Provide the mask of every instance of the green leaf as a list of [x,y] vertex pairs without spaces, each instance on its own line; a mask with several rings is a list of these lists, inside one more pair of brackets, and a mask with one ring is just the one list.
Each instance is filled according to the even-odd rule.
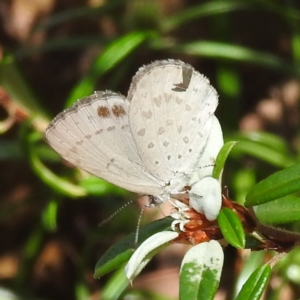
[[88,74],[77,84],[71,93],[67,101],[67,106],[72,105],[76,100],[89,95],[94,91],[94,87],[99,77],[103,75],[107,72],[112,69],[139,46],[148,39],[155,37],[152,31],[143,31],[141,32],[132,32],[114,41],[108,45],[104,52],[102,52],[96,60]]
[[[101,289],[101,300],[115,300],[122,299],[120,297],[123,291],[125,290],[129,283],[129,280],[126,278],[124,270],[124,266],[123,266],[115,272],[112,276],[110,276],[108,280],[105,284]],[[76,298],[79,299],[87,299],[85,298]]]
[[265,203],[285,196],[291,194],[300,190],[300,163],[294,165],[283,170],[277,172],[273,174],[267,178],[261,181],[253,187],[247,195],[245,205],[248,207]]
[[212,241],[199,244],[191,248],[186,254],[182,262],[180,274],[180,299],[183,300],[189,299],[190,300],[212,300],[218,287],[222,270],[224,257],[223,250],[219,243],[213,240]]
[[131,281],[140,274],[140,273],[144,268],[151,260],[153,256],[162,250],[170,245],[179,235],[179,233],[172,230],[168,231],[161,231],[156,233],[152,235],[141,244],[134,252],[127,264],[125,270],[126,277]]
[[22,143],[24,146],[24,151],[26,154],[33,170],[38,176],[44,182],[59,193],[65,195],[69,197],[76,198],[85,196],[87,194],[85,189],[70,182],[57,176],[44,165],[40,159],[37,154],[37,146],[36,148],[37,141],[40,141],[41,135],[37,132],[28,133],[30,124],[30,122],[26,122],[28,123],[23,123],[23,127],[22,129],[23,133],[21,135]]
[[[232,67],[226,66],[221,66],[221,64],[218,68],[217,77],[218,87],[217,89],[220,94],[232,99],[234,98],[237,99],[241,94],[242,85],[241,78],[239,72]],[[226,114],[228,114],[227,111]],[[232,106],[232,101],[231,104]]]
[[253,235],[246,235],[245,247],[243,248],[248,249],[260,249],[258,248],[262,245],[262,241],[258,240],[257,238],[252,236]]
[[86,190],[89,195],[98,196],[104,195],[108,193],[112,193],[116,195],[125,196],[129,194],[129,192],[98,177],[92,176],[86,176],[81,179],[79,184]]
[[216,159],[216,163],[213,172],[212,177],[216,178],[214,179],[219,179],[222,174],[222,171],[224,167],[225,163],[230,152],[234,145],[236,145],[237,142],[233,141],[230,141],[225,143],[218,154],[217,158]]
[[239,142],[232,152],[232,156],[242,155],[246,154],[257,158],[268,163],[281,168],[287,167],[294,164],[294,159],[291,155],[288,149],[286,144],[282,144],[279,139],[273,139],[270,134],[266,140],[262,141],[262,138],[268,136],[265,134],[257,134],[249,135],[244,134],[234,135],[233,138],[239,141]]
[[53,232],[57,230],[57,219],[58,205],[58,201],[56,200],[52,200],[48,202],[42,214],[42,221],[45,228],[47,228],[48,231],[52,231]]
[[32,152],[30,156],[30,161],[33,169],[40,179],[49,185],[58,192],[67,196],[70,197],[74,198],[86,196],[87,193],[86,193],[85,189],[57,176],[44,165],[40,160],[35,153]]
[[271,267],[268,265],[263,265],[259,267],[251,274],[251,275],[247,281],[243,286],[240,292],[236,298],[235,300],[259,300],[267,284],[271,274]]
[[294,161],[290,159],[285,155],[281,153],[280,154],[276,148],[272,148],[268,146],[261,145],[251,141],[240,141],[237,146],[234,150],[244,155],[246,154],[259,159],[268,163],[274,166],[281,168],[286,167],[294,163]]
[[226,43],[210,41],[206,41],[202,40],[185,44],[178,44],[177,47],[161,40],[162,41],[154,41],[156,42],[154,46],[158,48],[163,48],[178,53],[182,53],[186,54],[199,56],[204,57],[209,57],[213,59],[220,59],[224,60],[248,63],[271,69],[280,70],[287,73],[291,74],[300,75],[300,70],[298,70],[292,65],[282,59],[278,56],[264,52],[252,50],[251,48]]
[[125,237],[107,250],[97,263],[95,268],[94,275],[95,278],[98,278],[111,271],[119,267],[126,262],[127,262],[133,253],[134,248],[138,248],[141,243],[151,236],[156,233],[170,228],[173,218],[168,217],[148,224],[140,229],[138,233],[138,242],[136,245],[134,244],[135,240],[136,232],[134,232]]
[[220,212],[218,216],[218,222],[223,235],[228,242],[229,243],[233,246],[239,249],[241,249],[245,247],[245,234],[242,223],[238,217],[233,211],[228,208],[223,208]]
[[184,10],[179,10],[179,13],[173,15],[164,21],[163,20],[162,26],[165,31],[173,30],[181,26],[186,23],[202,17],[206,17],[221,14],[227,13],[233,11],[246,9],[250,7],[249,3],[235,2],[214,1],[212,2],[206,3],[199,5],[194,6]]
[[277,135],[266,132],[260,131],[253,131],[249,132],[240,132],[235,134],[231,136],[233,140],[242,141],[251,141],[264,146],[271,148],[273,148],[284,155],[290,155],[289,145],[287,143],[284,139]]
[[235,201],[240,204],[244,206],[245,198],[248,192],[256,183],[257,182],[255,174],[252,169],[246,168],[239,168],[232,177],[233,187],[235,191]]
[[274,225],[290,223],[296,221],[300,221],[300,198],[293,195],[290,195],[283,197],[267,203],[262,204],[257,207],[255,211],[256,215],[261,222],[265,224],[269,224]]
[[[129,260],[132,255],[134,251],[133,247],[129,248],[129,243],[128,245],[128,249],[121,252],[121,249],[116,248],[118,247],[110,248],[108,250],[111,256],[109,260],[108,260],[104,263],[102,260],[108,253],[107,251],[102,258],[97,262],[96,267],[94,273],[94,278],[98,278],[98,279],[102,276],[116,269],[121,266]],[[117,245],[121,245],[118,242]],[[114,251],[115,253],[112,252]]]
[[234,148],[232,152],[232,156],[249,155],[255,157],[275,166],[280,168],[284,168],[293,165],[295,162],[295,160],[291,153],[287,144],[283,139],[275,135],[269,133],[263,132],[243,132],[245,133],[240,133],[230,136],[230,139],[234,139],[240,142]]

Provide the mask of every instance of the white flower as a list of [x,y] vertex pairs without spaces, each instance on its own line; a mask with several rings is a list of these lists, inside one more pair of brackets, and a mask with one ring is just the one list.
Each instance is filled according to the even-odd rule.
[[189,221],[189,214],[187,213],[190,209],[191,208],[187,205],[183,203],[178,200],[173,201],[175,202],[170,201],[173,206],[177,209],[176,211],[171,213],[170,216],[176,220],[172,222],[171,226],[172,230],[176,231],[176,226],[179,225],[180,232],[181,231],[185,231],[184,225],[185,226]]
[[208,220],[212,221],[216,219],[220,211],[222,202],[222,193],[221,186],[220,182],[212,177],[205,177],[200,180],[191,186],[189,193],[189,200],[190,206],[200,213],[204,214]]
[[[206,229],[215,228],[216,222],[208,220],[205,215],[198,212],[184,203],[174,199],[174,202],[170,201],[176,210],[171,215],[174,219],[171,225],[172,231],[165,231],[157,233],[151,236],[140,245],[130,258],[125,269],[126,277],[131,281],[137,276],[157,252],[166,247],[173,241],[177,242],[190,243],[195,245],[200,244],[208,245],[207,241],[211,240],[210,236],[206,234]],[[196,249],[205,249],[206,245]],[[216,242],[220,246],[209,246],[212,247],[222,247]],[[205,261],[205,257],[200,257]]]

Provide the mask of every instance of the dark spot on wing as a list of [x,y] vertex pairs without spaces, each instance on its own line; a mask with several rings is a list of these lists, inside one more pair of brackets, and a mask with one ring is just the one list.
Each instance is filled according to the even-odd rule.
[[118,118],[123,116],[126,115],[126,112],[123,106],[119,105],[115,105],[112,107],[112,111],[114,115],[114,116]]
[[109,109],[105,106],[99,106],[97,110],[98,116],[102,118],[108,118],[110,117],[110,113]]
[[174,84],[175,88],[171,89],[174,91],[181,92],[185,92],[188,88],[190,84],[191,79],[193,72],[193,68],[189,66],[185,65],[183,65],[182,68],[182,82],[177,84]]

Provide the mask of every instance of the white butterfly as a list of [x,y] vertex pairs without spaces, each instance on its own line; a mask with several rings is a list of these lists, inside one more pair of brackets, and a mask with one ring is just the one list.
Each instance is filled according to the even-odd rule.
[[190,185],[195,175],[199,179],[211,175],[216,156],[223,144],[222,132],[218,121],[214,114],[218,101],[217,93],[206,78],[189,65],[178,60],[163,60],[154,62],[141,68],[133,78],[127,97],[110,91],[96,92],[92,95],[80,100],[72,106],[56,116],[45,131],[45,137],[50,146],[66,160],[78,167],[94,175],[130,191],[146,195],[153,195],[155,202],[160,203],[173,195],[182,193],[185,186]]

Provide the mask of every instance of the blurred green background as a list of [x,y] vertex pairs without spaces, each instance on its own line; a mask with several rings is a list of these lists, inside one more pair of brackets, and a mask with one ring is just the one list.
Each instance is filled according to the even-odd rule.
[[[163,291],[157,290],[157,278],[160,285],[177,274],[183,252],[179,249],[154,261],[145,272],[145,280],[125,290],[127,283],[118,273],[98,280],[93,279],[93,267],[106,249],[121,237],[135,230],[140,210],[136,205],[128,206],[102,228],[97,225],[136,196],[74,169],[56,155],[43,140],[43,130],[54,116],[79,98],[89,95],[95,90],[114,90],[126,95],[132,78],[139,67],[154,60],[171,58],[184,60],[208,77],[219,94],[220,103],[216,113],[223,128],[225,140],[236,140],[240,141],[231,154],[224,171],[223,184],[228,186],[231,198],[242,204],[247,192],[256,182],[277,170],[299,162],[299,116],[298,101],[300,93],[300,2],[290,0],[273,1],[259,0],[224,1],[152,0],[64,0],[1,0],[0,7],[0,131],[0,299],[110,299],[137,299],[176,299],[176,288],[172,286]],[[300,297],[299,251],[293,251],[277,268],[264,299],[295,299]],[[227,248],[224,272],[218,299],[231,299],[249,270],[264,261],[266,253],[256,253],[245,263],[243,254]],[[156,216],[151,211],[142,222],[147,222]]]

